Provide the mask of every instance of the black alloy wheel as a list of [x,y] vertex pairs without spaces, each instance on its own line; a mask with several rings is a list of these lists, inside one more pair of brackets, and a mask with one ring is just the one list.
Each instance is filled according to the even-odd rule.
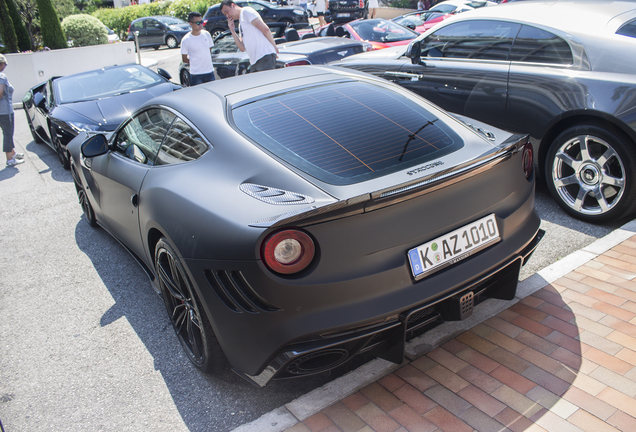
[[71,169],[75,187],[79,202],[88,223],[92,227],[96,227],[97,225],[95,214],[89,201],[88,197],[77,172],[74,166]]
[[552,196],[565,211],[574,217],[587,222],[598,223],[614,220],[634,211],[636,194],[636,149],[634,144],[624,133],[614,126],[602,124],[590,124],[571,127],[561,133],[553,142],[547,155],[545,175],[548,187]]
[[224,29],[214,28],[216,29],[211,30],[210,33],[213,40],[217,38],[222,32],[223,34]]
[[70,161],[59,140],[53,126],[51,124],[50,129],[50,134],[53,145],[58,155],[58,157],[62,165],[66,170],[70,169]]
[[171,49],[177,48],[178,44],[177,40],[173,35],[172,37],[171,35],[166,37],[166,45]]
[[155,249],[155,268],[164,302],[174,329],[184,351],[195,366],[204,373],[218,372],[222,370],[226,361],[221,348],[195,292],[182,263],[178,256],[165,238],[161,238]]
[[181,71],[180,78],[180,82],[183,86],[188,87],[191,85],[190,75],[189,71],[188,71],[184,69],[184,70]]

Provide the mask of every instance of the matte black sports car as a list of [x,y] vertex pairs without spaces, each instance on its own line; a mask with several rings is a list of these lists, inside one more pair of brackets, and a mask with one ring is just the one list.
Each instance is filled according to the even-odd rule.
[[422,35],[408,48],[349,57],[336,65],[368,72],[387,78],[419,94],[449,111],[469,116],[512,132],[529,134],[537,150],[535,159],[555,201],[570,215],[589,222],[602,222],[616,219],[636,212],[636,57],[628,54],[636,51],[636,3],[630,1],[586,2],[561,0],[549,2],[523,2],[477,9],[445,21]]
[[467,119],[460,121],[400,87],[373,76],[335,68],[308,66],[261,72],[189,88],[148,101],[112,134],[77,137],[69,146],[76,189],[88,223],[103,226],[133,253],[146,269],[166,305],[168,313],[186,354],[200,370],[210,372],[224,367],[225,359],[241,375],[263,386],[271,379],[308,375],[335,368],[359,353],[373,353],[397,363],[403,360],[404,342],[434,322],[469,317],[475,303],[485,298],[513,299],[520,268],[538,244],[540,219],[534,209],[534,180],[531,145],[527,136],[510,134]]
[[[324,64],[373,49],[372,45],[366,42],[336,37],[318,37],[313,33],[304,33],[313,37],[301,40],[298,31],[293,28],[287,28],[285,23],[268,23],[279,49],[279,54],[277,55],[276,68],[295,66]],[[239,50],[230,32],[226,30],[214,40],[214,47],[211,52],[214,69],[219,78],[224,78],[249,73],[251,64],[246,53]],[[179,67],[180,84],[189,87],[190,81],[189,65],[181,63]]]
[[161,69],[156,73],[145,67],[133,64],[105,68],[64,77],[55,77],[29,90],[23,99],[23,106],[33,138],[38,143],[44,142],[56,151],[63,166],[68,169],[70,161],[67,150],[67,144],[82,131],[112,131],[126,118],[143,103],[157,96],[183,87],[169,81],[171,77],[165,70]]

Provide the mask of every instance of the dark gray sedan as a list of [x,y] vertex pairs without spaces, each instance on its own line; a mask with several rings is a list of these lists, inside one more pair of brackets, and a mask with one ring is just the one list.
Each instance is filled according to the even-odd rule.
[[546,180],[551,193],[563,209],[573,216],[589,222],[605,222],[633,213],[636,209],[636,55],[636,3],[629,1],[595,2],[562,0],[554,2],[518,2],[466,12],[445,21],[422,35],[407,48],[352,56],[337,65],[373,73],[398,83],[449,111],[469,116],[512,132],[529,134],[537,150],[535,160]]
[[519,271],[541,239],[540,220],[535,211],[532,148],[526,135],[513,135],[469,119],[456,119],[410,92],[371,75],[325,67],[307,66],[251,74],[198,86],[150,100],[110,135],[81,136],[71,142],[72,171],[79,199],[90,225],[99,224],[124,244],[147,271],[165,303],[170,318],[186,354],[204,372],[218,371],[227,361],[237,373],[263,386],[271,379],[309,375],[336,368],[360,353],[371,353],[395,362],[402,362],[405,341],[442,321],[468,318],[475,304],[487,298],[513,299]]

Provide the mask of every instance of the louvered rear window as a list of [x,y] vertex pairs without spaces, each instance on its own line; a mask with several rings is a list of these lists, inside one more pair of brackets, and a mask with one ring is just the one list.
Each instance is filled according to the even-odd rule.
[[292,92],[246,104],[233,110],[234,121],[240,130],[258,144],[300,169],[315,177],[332,184],[350,184],[371,179],[435,159],[455,151],[463,146],[463,142],[457,134],[422,103],[385,87],[359,82],[325,85]]

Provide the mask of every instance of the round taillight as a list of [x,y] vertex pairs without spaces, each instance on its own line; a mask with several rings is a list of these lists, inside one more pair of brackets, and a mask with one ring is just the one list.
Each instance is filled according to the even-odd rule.
[[524,146],[523,150],[522,163],[524,174],[527,179],[531,178],[533,170],[533,148],[532,144],[528,141]]
[[289,229],[271,234],[264,240],[261,250],[261,256],[262,260],[269,269],[275,272],[283,274],[291,274],[299,272],[307,267],[313,259],[315,251],[314,243],[310,237],[305,233],[296,229]]

